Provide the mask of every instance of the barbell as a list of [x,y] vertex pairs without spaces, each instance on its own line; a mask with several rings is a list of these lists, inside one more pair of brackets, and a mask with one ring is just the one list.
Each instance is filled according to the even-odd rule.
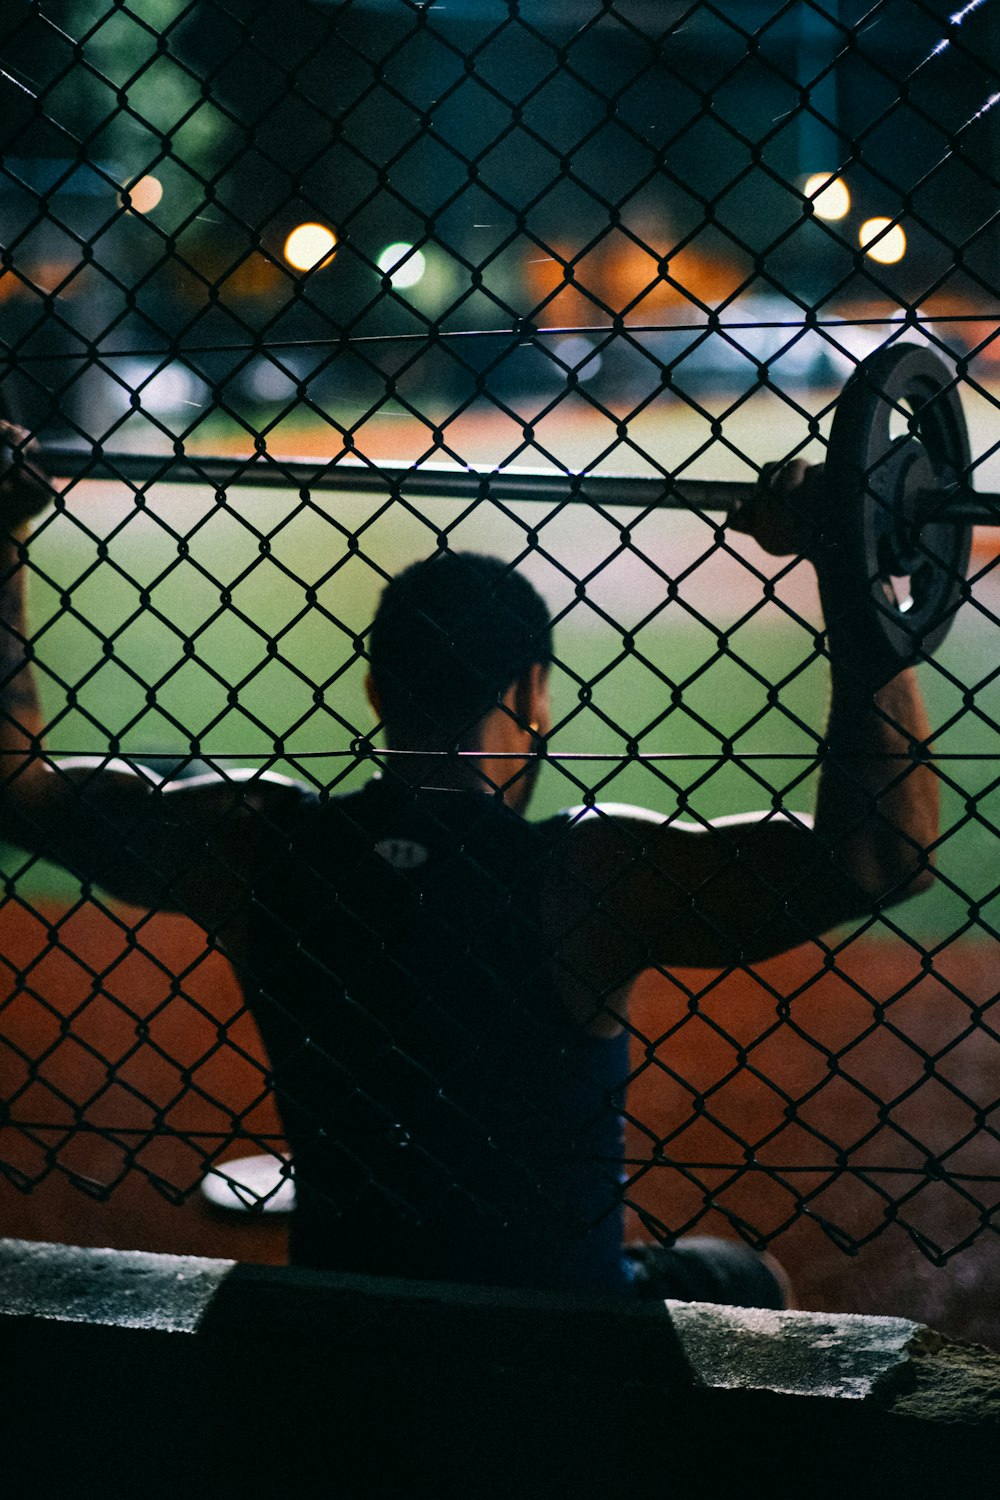
[[[826,510],[819,523],[829,565],[819,573],[826,626],[872,660],[873,671],[890,673],[929,654],[942,642],[965,595],[972,524],[1000,525],[1000,495],[977,494],[968,483],[970,456],[967,429],[955,379],[944,362],[926,346],[897,342],[861,361],[837,399],[826,456]],[[523,468],[489,471],[444,464],[372,464],[354,458],[327,463],[279,459],[263,452],[243,461],[189,454],[157,455],[53,445],[44,452],[50,472],[68,480],[114,478],[145,487],[158,482],[204,483],[219,492],[236,485],[360,493],[383,489],[402,495],[500,502],[557,501],[653,509],[663,507],[732,514],[758,493],[756,484],[677,477],[573,473]]]

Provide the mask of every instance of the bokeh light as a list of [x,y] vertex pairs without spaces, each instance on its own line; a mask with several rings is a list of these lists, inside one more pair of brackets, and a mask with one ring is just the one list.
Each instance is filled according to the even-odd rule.
[[600,371],[603,363],[602,354],[593,352],[593,344],[591,340],[581,335],[571,335],[556,341],[554,352],[558,359],[583,382],[594,379]]
[[803,189],[806,198],[812,200],[814,216],[832,221],[843,219],[850,210],[851,199],[849,190],[844,180],[828,172],[819,172],[808,176]]
[[379,269],[384,275],[388,275],[392,286],[400,289],[413,286],[421,280],[426,270],[426,258],[422,251],[414,249],[411,243],[404,242],[395,242],[385,247],[379,256],[376,263]]
[[283,252],[285,260],[296,270],[307,271],[314,270],[330,259],[335,252],[337,243],[336,235],[329,227],[315,222],[308,222],[299,225],[289,233],[286,239]]
[[899,224],[894,224],[892,219],[882,216],[877,216],[866,220],[859,230],[859,242],[869,257],[882,264],[894,264],[901,260],[906,253],[907,243],[905,232]]
[[154,175],[144,175],[122,193],[122,201],[131,211],[142,214],[148,213],[158,205],[163,195],[163,185]]

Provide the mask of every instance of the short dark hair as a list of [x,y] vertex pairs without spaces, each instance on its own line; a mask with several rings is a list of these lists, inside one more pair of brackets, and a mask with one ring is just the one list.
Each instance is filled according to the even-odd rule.
[[499,702],[507,688],[537,663],[547,666],[552,659],[552,632],[547,606],[532,585],[509,564],[499,559],[470,552],[441,551],[396,575],[384,589],[368,642],[370,665],[390,743],[421,748],[458,742]]

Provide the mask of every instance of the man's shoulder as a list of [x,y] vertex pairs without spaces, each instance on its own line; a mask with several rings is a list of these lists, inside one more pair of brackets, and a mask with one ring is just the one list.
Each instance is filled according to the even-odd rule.
[[676,821],[668,816],[637,805],[615,802],[601,802],[593,801],[565,808],[533,825],[543,837],[563,844],[567,847],[601,842],[608,839],[641,838],[646,831],[667,826]]
[[655,841],[657,847],[663,840],[664,833],[669,840],[669,828],[677,826],[676,819],[634,804],[594,801],[567,808],[535,825],[551,856],[555,868],[564,875],[578,874],[589,881],[616,877],[642,860]]

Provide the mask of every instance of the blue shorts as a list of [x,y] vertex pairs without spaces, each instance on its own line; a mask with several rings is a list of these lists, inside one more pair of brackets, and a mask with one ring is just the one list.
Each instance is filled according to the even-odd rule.
[[655,1244],[629,1244],[624,1247],[623,1257],[626,1274],[634,1294],[644,1300],[674,1299],[717,1303],[737,1306],[782,1309],[786,1306],[785,1290],[765,1259],[742,1242],[706,1236],[691,1236],[678,1239],[671,1247]]

